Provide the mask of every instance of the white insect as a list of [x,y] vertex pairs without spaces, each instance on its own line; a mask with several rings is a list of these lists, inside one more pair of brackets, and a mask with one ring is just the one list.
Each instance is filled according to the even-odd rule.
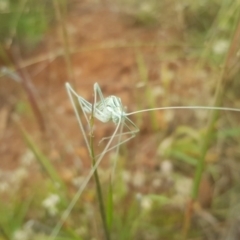
[[[69,83],[66,83],[66,88],[72,104],[81,130],[85,140],[88,150],[90,150],[89,142],[87,139],[81,119],[73,98],[74,95],[77,99],[90,128],[89,115],[91,114],[100,121],[104,123],[111,121],[116,124],[116,129],[114,133],[111,137],[106,137],[101,140],[102,141],[110,138],[108,148],[99,155],[104,155],[106,152],[111,150],[128,141],[134,137],[139,130],[135,124],[128,118],[125,112],[120,98],[115,96],[111,96],[104,98],[104,97],[98,83],[94,83],[94,103],[92,104],[87,101],[76,93],[72,88]],[[126,139],[125,139],[114,146],[109,147],[113,139],[117,136],[122,136],[125,135],[131,135]],[[129,130],[127,132],[116,134],[119,129],[121,124]]]
[[[103,158],[105,153],[117,147],[133,138],[139,130],[137,126],[127,117],[131,115],[144,112],[162,110],[194,109],[212,110],[231,111],[240,112],[240,109],[235,108],[221,107],[199,106],[180,106],[164,107],[148,109],[141,110],[129,113],[125,112],[120,98],[115,96],[104,97],[98,83],[94,83],[94,103],[92,104],[87,101],[73,90],[70,84],[66,82],[66,87],[71,103],[73,107],[81,130],[89,152],[90,152],[90,146],[80,117],[74,100],[74,96],[77,100],[90,127],[88,115],[91,114],[100,121],[105,123],[111,121],[116,124],[116,128],[112,135],[112,136],[103,138],[101,141],[104,140],[109,139],[103,151],[97,157],[96,162],[87,176],[68,207],[63,214],[60,220],[56,226],[53,230],[51,236],[55,239],[59,232],[63,224],[69,215],[83,191],[88,183],[94,172],[97,168]],[[111,146],[112,140],[117,136],[119,136],[119,143],[114,146]],[[125,126],[129,131],[125,132],[120,131],[120,135],[116,133],[123,128],[121,127]],[[121,141],[121,135],[129,135],[131,136]]]
[[[74,206],[85,188],[94,172],[97,168],[105,154],[107,152],[117,147],[133,138],[139,130],[135,124],[128,118],[125,112],[120,98],[115,96],[111,96],[104,98],[101,90],[97,82],[94,85],[94,103],[92,104],[79,95],[74,91],[69,83],[66,83],[66,88],[72,105],[75,113],[86,144],[90,154],[90,145],[85,132],[81,118],[78,111],[74,97],[76,98],[81,108],[89,126],[91,128],[88,114],[89,115],[92,114],[96,118],[102,122],[107,122],[111,121],[116,124],[116,128],[111,137],[104,137],[101,141],[109,139],[109,140],[104,149],[96,158],[96,162],[87,176],[71,202],[68,207],[63,214],[62,217],[50,235],[55,239],[58,234],[63,224],[69,215]],[[115,146],[111,146],[112,140],[119,135],[119,141]],[[129,130],[126,132],[122,132],[123,126],[125,126]],[[123,140],[120,139],[124,135],[131,135]],[[115,161],[113,168],[113,173],[117,163]],[[120,134],[116,133],[120,130]]]

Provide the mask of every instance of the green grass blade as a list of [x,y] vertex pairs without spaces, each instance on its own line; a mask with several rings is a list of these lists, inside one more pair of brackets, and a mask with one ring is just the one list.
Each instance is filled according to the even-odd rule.
[[170,154],[171,154],[172,157],[175,157],[184,162],[190,165],[195,166],[197,165],[198,160],[184,153],[177,150],[172,150]]
[[15,208],[14,213],[12,216],[11,225],[12,227],[11,232],[13,232],[15,231],[22,226],[25,218],[30,206],[32,200],[31,198],[24,201],[22,203],[22,201],[17,204],[16,204]]
[[[145,91],[145,96],[148,102],[148,104],[150,108],[154,108],[156,105],[155,98],[151,89],[148,85],[149,78],[148,77],[148,70],[143,57],[141,53],[139,52],[137,52],[136,59],[139,73],[141,81],[145,84],[146,84]],[[159,126],[156,115],[156,111],[152,111],[148,114],[150,114],[150,118],[151,124],[153,130],[158,130],[159,128]]]
[[62,180],[49,159],[44,155],[31,138],[28,133],[24,130],[22,126],[20,126],[20,129],[25,142],[33,153],[36,158],[40,164],[52,180],[52,181],[58,185],[62,188],[65,189],[65,186]]
[[112,226],[113,218],[113,192],[112,185],[111,181],[110,181],[108,193],[107,198],[107,204],[106,209],[107,221],[108,229],[110,230]]

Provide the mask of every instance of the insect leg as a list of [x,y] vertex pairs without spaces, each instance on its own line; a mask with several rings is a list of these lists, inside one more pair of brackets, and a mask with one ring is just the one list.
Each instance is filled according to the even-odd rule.
[[[89,109],[91,109],[92,104],[88,102],[83,98],[78,95],[73,89],[69,83],[65,83],[67,84],[65,85],[72,105],[79,125],[81,130],[86,144],[89,152],[90,152],[90,147],[89,142],[86,135],[81,118],[79,114],[79,111],[76,105],[76,98],[77,98],[81,108],[88,123],[89,125],[89,121],[88,118],[86,114],[86,112],[89,113]],[[74,99],[73,95],[74,97],[75,95],[75,101]]]
[[[110,139],[112,140],[113,139],[116,137],[120,137],[120,138],[119,142],[115,145],[107,149],[107,151],[105,153],[116,148],[124,143],[128,142],[130,140],[135,137],[136,133],[140,132],[139,131],[138,127],[128,118],[126,116],[123,121],[119,120],[122,124],[122,126],[126,126],[126,127],[129,131],[117,134],[113,135],[109,137],[105,137],[101,139],[100,143],[105,140]],[[126,139],[125,139],[121,141],[121,137],[125,135],[132,135]],[[134,129],[130,128],[133,127]],[[97,158],[99,156],[98,154]]]

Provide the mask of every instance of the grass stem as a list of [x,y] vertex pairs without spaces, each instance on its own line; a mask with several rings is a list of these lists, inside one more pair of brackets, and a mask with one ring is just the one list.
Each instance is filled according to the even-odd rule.
[[61,28],[61,32],[63,43],[64,52],[64,56],[67,68],[67,73],[69,80],[70,81],[71,81],[73,85],[75,85],[74,78],[73,68],[72,66],[70,50],[69,42],[69,38],[67,30],[66,22],[64,21],[60,3],[58,0],[54,0],[53,2],[55,10],[57,20],[59,23]]
[[[102,221],[106,240],[110,240],[110,236],[108,227],[107,222],[107,220],[105,208],[103,200],[103,198],[101,186],[98,173],[98,169],[96,168],[93,175],[94,175],[94,177],[96,185],[96,191],[99,205],[100,213]],[[95,167],[96,161],[95,157],[94,144],[93,128],[94,124],[94,120],[93,111],[95,110],[92,110],[92,113],[90,121],[90,125],[91,129],[90,136],[90,155],[92,162],[92,167]]]

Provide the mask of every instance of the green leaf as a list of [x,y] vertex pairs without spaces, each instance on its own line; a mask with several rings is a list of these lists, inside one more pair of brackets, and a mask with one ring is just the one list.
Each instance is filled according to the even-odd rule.
[[238,127],[234,128],[226,129],[220,131],[218,135],[220,138],[225,139],[223,138],[234,137],[239,137],[240,135],[240,128]]
[[180,160],[181,160],[186,163],[190,165],[195,166],[197,165],[198,160],[184,153],[177,150],[172,150],[171,152],[171,156],[172,156]]
[[110,182],[108,191],[107,200],[106,213],[107,217],[107,221],[108,229],[110,230],[112,226],[113,218],[113,197],[112,184],[110,180]]
[[43,168],[52,180],[55,183],[63,189],[66,189],[64,184],[61,178],[55,169],[51,162],[40,150],[31,138],[28,133],[24,130],[22,126],[19,125],[21,132],[26,143],[38,161],[42,166]]

